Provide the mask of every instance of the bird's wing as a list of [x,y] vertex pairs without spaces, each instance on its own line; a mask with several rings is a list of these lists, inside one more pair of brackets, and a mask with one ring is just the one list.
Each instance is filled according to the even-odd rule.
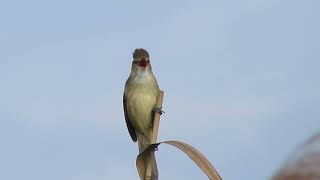
[[129,119],[126,107],[126,98],[124,93],[123,98],[123,102],[124,114],[127,127],[130,135],[133,141],[136,142],[137,140],[137,136],[135,131]]

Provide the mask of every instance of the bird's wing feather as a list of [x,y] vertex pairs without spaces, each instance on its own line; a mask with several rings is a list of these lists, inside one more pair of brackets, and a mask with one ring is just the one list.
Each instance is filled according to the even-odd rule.
[[126,107],[126,98],[124,93],[123,98],[123,102],[124,114],[127,127],[130,135],[133,141],[136,142],[137,140],[137,136],[135,131],[129,119]]

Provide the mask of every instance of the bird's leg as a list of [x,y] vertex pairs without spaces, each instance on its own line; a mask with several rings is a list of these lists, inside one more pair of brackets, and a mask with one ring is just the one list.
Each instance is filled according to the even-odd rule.
[[[152,110],[152,123],[151,124],[153,128],[155,117],[155,116],[157,112],[161,115],[164,113],[165,113],[162,109],[162,108],[155,106]],[[157,148],[154,150],[157,151]]]

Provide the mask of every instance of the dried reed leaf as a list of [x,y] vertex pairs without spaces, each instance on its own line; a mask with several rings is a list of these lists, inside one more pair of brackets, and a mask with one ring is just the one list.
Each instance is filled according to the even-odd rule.
[[191,158],[199,167],[209,178],[211,180],[220,180],[222,179],[216,170],[213,166],[203,154],[193,147],[183,142],[177,141],[164,141],[164,142],[153,144],[146,149],[145,151],[138,155],[136,162],[136,164],[140,178],[143,180],[145,175],[146,168],[146,162],[145,160],[149,154],[150,151],[153,151],[162,143],[168,144],[175,147],[179,149]]
[[157,144],[152,144],[144,151],[138,155],[136,161],[136,165],[138,172],[139,175],[141,180],[145,180],[146,170],[147,170],[148,156],[149,156],[151,151],[154,151],[160,143],[155,143]]

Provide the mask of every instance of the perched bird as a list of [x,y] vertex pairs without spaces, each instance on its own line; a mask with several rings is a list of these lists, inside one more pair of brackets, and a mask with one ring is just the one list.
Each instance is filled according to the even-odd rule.
[[[157,98],[159,91],[159,87],[156,79],[153,74],[151,65],[150,60],[149,53],[144,49],[136,49],[133,53],[133,60],[130,75],[126,82],[125,87],[123,98],[124,115],[128,130],[131,137],[134,142],[138,141],[139,153],[143,152],[148,146],[151,142],[152,133],[152,129],[154,114],[154,109],[156,104]],[[156,161],[154,156],[150,156],[149,160],[153,161],[152,164],[152,180],[158,179],[158,173]]]

